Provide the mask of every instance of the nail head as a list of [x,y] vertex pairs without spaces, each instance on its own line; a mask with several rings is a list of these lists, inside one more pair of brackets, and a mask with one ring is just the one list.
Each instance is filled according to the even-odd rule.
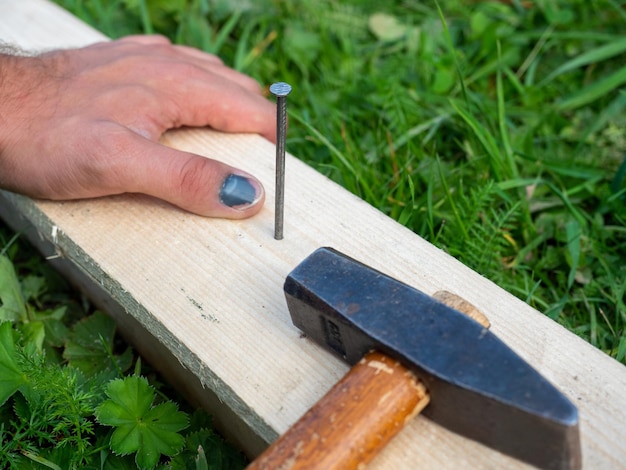
[[275,95],[276,96],[286,96],[292,91],[292,87],[287,83],[283,82],[278,82],[273,84],[272,84],[269,89],[271,93]]

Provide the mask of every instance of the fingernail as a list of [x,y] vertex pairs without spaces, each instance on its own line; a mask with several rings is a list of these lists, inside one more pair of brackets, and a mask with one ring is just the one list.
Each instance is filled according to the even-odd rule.
[[235,209],[243,209],[257,202],[260,197],[260,186],[247,177],[234,174],[230,174],[224,181],[219,193],[220,201],[222,204]]

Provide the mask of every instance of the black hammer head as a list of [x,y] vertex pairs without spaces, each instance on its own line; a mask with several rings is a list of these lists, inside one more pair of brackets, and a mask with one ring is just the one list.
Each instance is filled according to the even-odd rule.
[[306,259],[289,274],[284,286],[288,307],[294,324],[311,338],[338,354],[352,364],[358,362],[368,351],[377,350],[393,357],[415,372],[427,386],[431,395],[431,402],[423,414],[450,429],[541,468],[580,468],[581,460],[577,409],[569,400],[487,329],[465,315],[437,301],[425,294],[329,248],[320,248]]

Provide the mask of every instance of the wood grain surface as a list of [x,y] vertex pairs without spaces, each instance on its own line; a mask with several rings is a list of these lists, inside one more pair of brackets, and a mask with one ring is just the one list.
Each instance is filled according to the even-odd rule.
[[[562,391],[580,408],[584,469],[612,469],[626,466],[626,368],[455,260],[288,154],[284,241],[273,240],[273,191],[275,147],[256,135],[227,135],[204,129],[182,129],[165,134],[162,143],[224,161],[257,175],[267,190],[267,204],[260,214],[247,221],[214,220],[189,214],[157,200],[137,194],[73,202],[36,201],[7,192],[0,192],[0,214],[20,229],[35,228],[34,238],[55,251],[46,253],[70,265],[82,280],[98,289],[111,311],[121,312],[146,333],[174,358],[166,367],[179,367],[214,395],[215,409],[231,413],[233,434],[241,442],[251,455],[259,451],[254,441],[269,443],[282,433],[345,374],[347,366],[305,338],[291,324],[281,287],[288,272],[319,246],[330,246],[429,294],[445,289],[470,301],[490,319],[493,331]],[[369,466],[374,469],[521,468],[522,464],[440,427],[418,415]],[[0,1],[0,40],[34,50],[85,45],[105,37],[45,0]],[[128,331],[141,344],[141,332]]]

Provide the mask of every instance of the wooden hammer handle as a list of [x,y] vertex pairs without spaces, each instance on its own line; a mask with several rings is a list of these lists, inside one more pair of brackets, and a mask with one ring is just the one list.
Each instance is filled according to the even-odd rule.
[[319,401],[295,424],[252,463],[247,470],[357,469],[372,460],[377,454],[404,426],[407,422],[421,411],[429,402],[429,396],[423,384],[408,370],[398,362],[381,353],[371,352],[357,364]]
[[[414,374],[395,360],[381,353],[371,352],[357,364],[319,401],[298,421],[251,464],[246,470],[344,470],[361,469],[376,456],[393,437],[416,415],[428,404],[430,398],[425,386]],[[464,313],[488,328],[489,320],[470,303],[459,297],[446,291],[439,291],[433,297],[443,303]]]

